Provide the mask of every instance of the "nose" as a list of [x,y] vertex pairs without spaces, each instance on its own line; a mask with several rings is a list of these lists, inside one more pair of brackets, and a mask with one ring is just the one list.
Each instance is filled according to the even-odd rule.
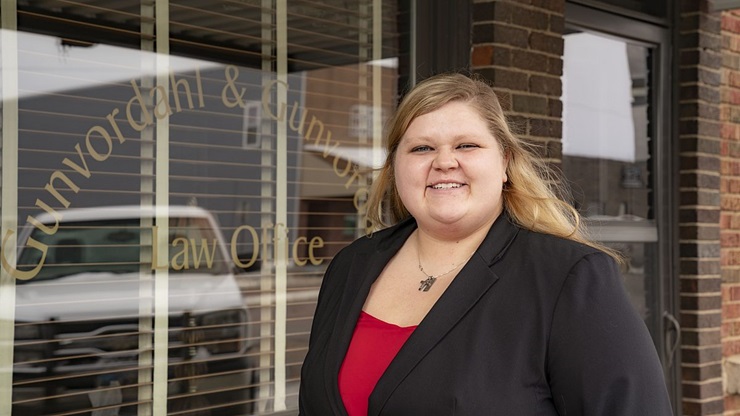
[[459,164],[453,150],[445,148],[440,148],[433,161],[433,168],[441,170],[445,170],[457,168]]

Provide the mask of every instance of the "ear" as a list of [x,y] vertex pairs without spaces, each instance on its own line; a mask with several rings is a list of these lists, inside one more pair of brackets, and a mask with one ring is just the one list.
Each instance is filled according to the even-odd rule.
[[509,163],[511,158],[511,153],[507,151],[507,152],[504,153],[503,158],[503,162],[502,167],[503,165],[503,170],[502,174],[503,182],[504,183],[508,182],[508,175],[507,175]]

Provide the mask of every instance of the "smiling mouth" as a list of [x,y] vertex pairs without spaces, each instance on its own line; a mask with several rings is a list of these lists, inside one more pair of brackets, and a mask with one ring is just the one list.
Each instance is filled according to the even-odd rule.
[[458,183],[440,183],[438,184],[428,186],[433,189],[443,190],[446,189],[450,189],[459,188],[465,185]]

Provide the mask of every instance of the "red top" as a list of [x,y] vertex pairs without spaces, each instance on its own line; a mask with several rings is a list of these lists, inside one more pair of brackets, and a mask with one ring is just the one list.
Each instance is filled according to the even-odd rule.
[[349,347],[338,376],[338,384],[341,397],[349,416],[367,416],[369,396],[380,378],[392,360],[417,326],[402,327],[382,321],[362,311],[355,328]]

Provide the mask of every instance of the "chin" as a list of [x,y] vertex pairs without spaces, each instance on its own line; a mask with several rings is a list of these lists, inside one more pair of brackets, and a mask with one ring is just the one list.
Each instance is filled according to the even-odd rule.
[[461,223],[468,217],[464,214],[458,213],[453,214],[433,214],[429,217],[434,221],[441,224],[450,225],[457,225]]

